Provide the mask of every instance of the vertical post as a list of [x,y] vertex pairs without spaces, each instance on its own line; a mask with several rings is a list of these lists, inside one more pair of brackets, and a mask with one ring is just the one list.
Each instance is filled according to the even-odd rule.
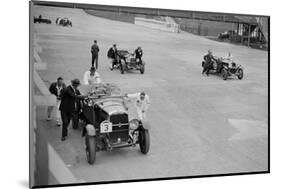
[[248,24],[248,46],[250,46],[250,42],[251,28],[251,24]]
[[244,24],[238,24],[240,25],[241,35],[241,44],[243,44],[244,32]]

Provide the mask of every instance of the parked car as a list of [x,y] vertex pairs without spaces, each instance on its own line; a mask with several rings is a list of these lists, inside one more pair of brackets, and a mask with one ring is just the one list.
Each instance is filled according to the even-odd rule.
[[139,70],[141,74],[143,74],[145,70],[145,61],[140,61],[136,60],[136,59],[133,53],[130,53],[126,50],[119,50],[117,51],[118,61],[118,67],[120,70],[121,74],[124,74],[125,71],[132,70]]
[[[215,74],[221,75],[224,80],[226,80],[231,76],[237,76],[240,81],[243,78],[244,74],[244,68],[240,65],[232,61],[225,58],[214,57],[214,59],[212,62],[210,71]],[[202,62],[203,69],[206,63],[204,59]]]
[[103,84],[97,85],[88,86],[87,92],[91,95],[83,101],[81,118],[85,125],[83,131],[83,135],[85,138],[86,153],[88,164],[94,164],[96,157],[96,153],[99,151],[110,151],[116,148],[121,148],[139,145],[141,153],[146,154],[148,153],[150,145],[149,124],[145,122],[135,119],[129,120],[128,112],[129,111],[126,105],[125,98],[121,94],[119,88],[113,87],[109,84]]
[[64,26],[68,26],[72,27],[72,22],[67,18],[62,18],[58,17],[56,20],[56,24],[59,25]]
[[221,40],[230,39],[231,36],[235,35],[235,31],[231,30],[226,31],[221,33],[219,33],[218,38],[219,39]]
[[51,24],[52,23],[50,19],[44,18],[40,15],[39,17],[34,17],[34,23],[42,23]]

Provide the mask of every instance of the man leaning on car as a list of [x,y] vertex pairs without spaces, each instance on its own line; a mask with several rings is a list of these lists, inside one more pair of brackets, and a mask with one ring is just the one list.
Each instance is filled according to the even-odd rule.
[[70,122],[72,119],[73,129],[78,129],[78,123],[79,119],[78,115],[81,107],[80,100],[86,97],[82,95],[81,95],[80,91],[77,89],[80,84],[80,83],[79,79],[75,79],[71,81],[71,84],[62,91],[62,97],[60,107],[61,115],[63,124],[62,131],[62,136],[61,140],[64,141],[66,138],[68,134],[68,126]]

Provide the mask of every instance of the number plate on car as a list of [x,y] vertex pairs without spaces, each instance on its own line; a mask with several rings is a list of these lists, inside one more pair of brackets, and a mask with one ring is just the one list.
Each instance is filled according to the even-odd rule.
[[112,123],[107,120],[103,121],[100,125],[100,133],[107,133],[112,132]]

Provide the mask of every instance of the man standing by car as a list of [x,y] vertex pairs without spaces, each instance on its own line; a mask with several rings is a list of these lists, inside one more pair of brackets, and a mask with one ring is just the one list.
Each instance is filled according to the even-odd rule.
[[85,85],[89,85],[102,83],[101,82],[101,81],[99,73],[97,72],[95,67],[91,67],[90,70],[86,71],[84,74],[83,80]]
[[94,43],[91,47],[92,61],[92,67],[96,67],[94,68],[98,69],[98,60],[99,48],[97,44],[97,40],[94,40]]
[[212,68],[213,60],[215,60],[214,58],[211,50],[208,50],[208,54],[204,56],[205,63],[203,69],[202,74],[204,74],[206,72],[207,77],[211,68]]
[[136,59],[136,61],[140,63],[142,62],[143,51],[142,50],[140,46],[134,51],[136,52],[134,52]]
[[132,98],[130,99],[135,99],[135,104],[137,112],[138,118],[140,120],[144,120],[146,117],[146,113],[150,105],[150,103],[149,96],[144,92],[140,92],[142,93],[126,94],[125,93],[125,97]]
[[[60,107],[61,99],[61,91],[66,87],[63,81],[63,79],[62,77],[58,77],[56,82],[54,82],[50,85],[49,90],[52,95],[56,96],[56,122],[57,126],[60,126],[61,124],[61,119],[59,107]],[[51,120],[51,114],[54,107],[55,106],[49,106],[48,109],[47,121]]]
[[80,84],[80,83],[79,79],[75,79],[71,81],[71,84],[62,91],[62,97],[60,107],[61,115],[63,124],[62,131],[62,135],[61,139],[63,142],[66,138],[68,134],[68,126],[70,122],[71,119],[72,121],[73,129],[78,129],[78,123],[79,119],[78,115],[81,107],[80,100],[84,98],[84,97],[77,88]]
[[114,45],[108,50],[107,55],[107,56],[110,60],[109,66],[112,71],[114,64],[116,64],[117,58],[117,48],[116,44],[112,44]]

